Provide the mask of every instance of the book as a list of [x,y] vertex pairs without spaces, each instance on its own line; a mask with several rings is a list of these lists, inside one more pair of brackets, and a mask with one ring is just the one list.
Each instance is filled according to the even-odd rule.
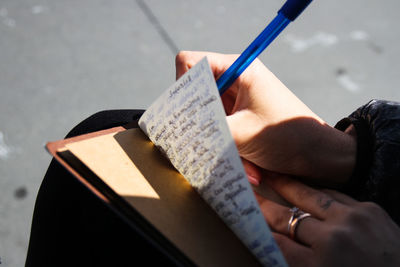
[[138,228],[168,253],[180,261],[200,266],[253,266],[259,264],[266,266],[283,266],[287,265],[266,223],[247,178],[234,142],[226,122],[225,114],[214,79],[206,58],[204,58],[173,84],[149,107],[136,124],[109,129],[47,144],[48,151],[65,167],[107,205],[111,206],[120,216],[134,227]]

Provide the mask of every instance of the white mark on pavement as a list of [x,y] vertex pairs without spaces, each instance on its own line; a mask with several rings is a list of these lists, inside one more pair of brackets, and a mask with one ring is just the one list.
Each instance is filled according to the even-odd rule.
[[49,11],[49,8],[46,6],[37,5],[33,6],[31,10],[32,14],[36,14],[35,15],[47,12]]
[[355,30],[350,33],[350,37],[352,40],[359,41],[364,41],[369,39],[369,36],[367,32],[360,30]]
[[0,9],[0,16],[3,24],[7,25],[8,27],[13,28],[16,26],[16,21],[8,16],[8,12],[7,8],[3,7],[1,8]]
[[353,93],[357,93],[362,90],[361,89],[359,85],[354,81],[351,78],[348,74],[344,73],[339,73],[337,77],[337,82],[345,89]]
[[289,35],[291,34],[286,35],[286,41],[291,47],[293,52],[298,53],[303,52],[314,46],[321,46],[328,47],[334,45],[339,42],[338,41],[338,37],[336,35],[328,33],[322,32],[317,32],[315,35],[307,39],[303,39],[295,37],[294,35]]
[[3,21],[3,23],[11,28],[14,28],[16,25],[16,23],[14,19],[9,18],[5,18]]
[[9,158],[11,151],[12,153],[12,148],[9,146],[5,144],[4,135],[0,130],[0,159],[5,160]]

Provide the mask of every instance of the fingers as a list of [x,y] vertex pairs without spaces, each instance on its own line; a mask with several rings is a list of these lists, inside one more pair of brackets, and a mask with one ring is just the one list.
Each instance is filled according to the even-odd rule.
[[[193,66],[203,58],[206,56],[212,71],[216,80],[227,69],[236,59],[239,55],[228,55],[209,52],[187,51],[182,51],[177,54],[175,59],[176,71],[176,79],[178,79]],[[229,90],[225,92],[221,98],[223,103],[226,114],[231,114],[236,101],[236,97],[238,92],[238,82],[236,81],[230,88]]]
[[[221,97],[226,114],[228,115],[232,114],[233,109],[235,105],[238,92],[239,88],[239,86],[231,86]],[[235,81],[234,85],[236,83]]]
[[337,191],[332,190],[328,189],[323,189],[321,191],[331,196],[336,200],[343,204],[351,206],[355,205],[359,202],[352,198],[344,194]]
[[237,55],[227,55],[209,52],[186,51],[182,51],[177,54],[175,59],[176,71],[176,77],[177,79],[203,58],[207,56],[208,61],[213,72],[215,77],[219,76],[232,64],[237,57]]
[[320,219],[325,219],[331,215],[335,216],[341,212],[345,207],[344,205],[337,201],[331,196],[321,191],[316,190],[300,182],[290,178],[282,175],[278,177],[276,174],[270,173],[266,179],[267,183],[280,195],[295,206],[306,212],[307,212]]
[[[284,235],[289,236],[288,225],[290,219],[293,213],[291,212],[289,207],[283,206],[272,201],[264,198],[256,194],[256,198],[258,201],[262,212],[269,226],[275,231]],[[322,234],[324,229],[323,225],[321,221],[313,217],[308,217],[298,222],[295,231],[295,239],[305,245],[312,246],[316,242],[315,238]]]
[[243,165],[249,181],[252,184],[257,186],[260,184],[261,178],[261,172],[259,168],[251,162],[243,158],[241,158],[242,162]]
[[273,233],[274,238],[281,250],[289,266],[293,267],[312,266],[312,260],[314,259],[314,255],[313,251],[309,248],[297,243],[284,235],[277,233]]

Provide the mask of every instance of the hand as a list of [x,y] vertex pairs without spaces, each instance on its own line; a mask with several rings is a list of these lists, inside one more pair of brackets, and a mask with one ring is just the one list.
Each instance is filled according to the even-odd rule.
[[256,195],[263,213],[268,223],[274,232],[274,237],[281,249],[287,261],[290,266],[400,266],[400,229],[391,219],[386,212],[377,205],[370,202],[359,202],[341,193],[331,190],[318,191],[286,176],[279,176],[275,174],[269,174],[266,180],[269,186],[289,202],[300,209],[313,215],[300,221],[295,229],[295,240],[288,238],[288,222],[291,215],[289,208],[268,200],[260,196]]
[[[323,184],[337,184],[344,183],[351,174],[354,166],[356,149],[355,138],[331,127],[315,114],[302,102],[263,65],[257,58],[235,82],[227,92],[221,97],[227,114],[227,121],[241,157],[245,159],[244,165],[251,181],[255,183],[261,179],[260,171],[253,164],[262,168],[277,172],[313,178]],[[176,72],[178,78],[206,55],[215,77],[219,77],[233,62],[238,56],[203,52],[180,52],[176,58]]]

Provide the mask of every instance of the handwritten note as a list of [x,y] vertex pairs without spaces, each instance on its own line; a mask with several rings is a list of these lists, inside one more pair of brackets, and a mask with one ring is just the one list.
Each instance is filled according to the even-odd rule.
[[219,215],[264,266],[287,266],[281,253],[272,236],[258,205],[248,181],[237,150],[226,121],[225,114],[214,79],[206,58],[193,67],[159,97],[143,115],[139,122],[140,127],[149,137],[152,141],[170,160],[174,166],[191,184],[205,200]]

